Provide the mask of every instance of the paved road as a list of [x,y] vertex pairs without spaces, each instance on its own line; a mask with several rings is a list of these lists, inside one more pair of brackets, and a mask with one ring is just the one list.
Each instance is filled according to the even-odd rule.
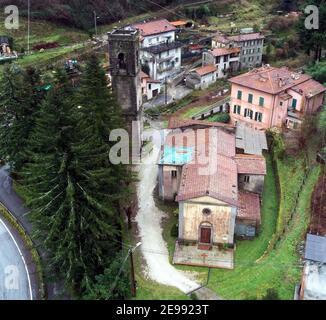
[[9,166],[2,166],[0,169],[0,202],[3,203],[6,208],[14,214],[24,227],[27,232],[31,234],[32,226],[27,219],[28,211],[24,206],[22,199],[17,195],[13,189],[12,180],[9,175]]
[[0,241],[1,245],[0,254],[0,300],[33,300],[33,295],[31,281],[26,261],[13,233],[9,230],[9,226],[0,217]]
[[[32,224],[29,222],[28,217],[29,210],[24,207],[24,203],[22,199],[18,196],[13,188],[12,180],[9,175],[9,166],[2,166],[0,169],[0,201],[15,217],[20,223],[28,234],[31,235],[32,233]],[[62,299],[69,299],[71,298],[64,293],[65,291],[62,282],[58,281],[52,282],[45,279],[46,285],[46,289],[47,299],[51,300]],[[28,265],[30,266],[32,287],[34,294],[35,299],[40,299],[37,289],[39,284],[36,275],[35,266],[28,250],[24,248],[24,244],[22,241],[19,245],[23,251],[26,258],[27,255]],[[46,260],[45,254],[42,252],[42,248],[37,242],[38,249],[41,256],[41,259]]]

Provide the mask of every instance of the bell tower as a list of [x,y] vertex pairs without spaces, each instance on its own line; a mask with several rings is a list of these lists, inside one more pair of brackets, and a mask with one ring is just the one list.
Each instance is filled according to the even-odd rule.
[[141,69],[139,57],[139,50],[140,38],[138,30],[128,28],[130,29],[116,29],[109,33],[108,32],[109,54],[109,58],[110,72],[112,80],[112,89],[122,110],[122,112],[126,120],[130,138],[132,137],[132,157],[135,158],[135,155],[140,155],[142,142],[142,101],[140,73]]
[[123,112],[126,115],[135,115],[139,112],[142,102],[141,90],[139,73],[141,69],[139,58],[139,34],[137,30],[132,29],[128,30],[122,29],[117,29],[108,34],[109,40],[109,49],[110,69],[112,80],[113,91],[116,95]]

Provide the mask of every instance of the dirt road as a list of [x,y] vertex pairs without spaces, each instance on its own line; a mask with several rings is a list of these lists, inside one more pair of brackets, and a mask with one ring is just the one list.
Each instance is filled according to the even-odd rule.
[[199,287],[199,284],[189,278],[182,272],[173,267],[169,261],[167,245],[162,236],[162,232],[161,221],[165,214],[156,207],[153,196],[153,192],[156,186],[158,170],[157,162],[161,144],[161,139],[165,136],[166,132],[154,130],[145,132],[148,136],[154,131],[153,138],[154,147],[152,152],[142,161],[145,163],[139,166],[139,175],[138,192],[139,210],[136,219],[142,243],[141,249],[147,265],[148,276],[153,280],[165,285],[177,287],[182,291],[186,293]]

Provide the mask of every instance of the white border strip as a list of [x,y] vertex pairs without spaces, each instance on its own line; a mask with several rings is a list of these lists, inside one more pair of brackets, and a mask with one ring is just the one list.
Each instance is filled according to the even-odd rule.
[[30,296],[30,300],[33,300],[32,289],[31,284],[30,277],[27,265],[24,257],[14,237],[6,225],[0,217],[0,221],[1,223],[9,234],[13,241],[19,253],[24,265],[27,276],[29,289]]

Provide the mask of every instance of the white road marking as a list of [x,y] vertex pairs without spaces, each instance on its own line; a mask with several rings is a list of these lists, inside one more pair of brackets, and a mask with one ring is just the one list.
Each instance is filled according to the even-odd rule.
[[6,230],[10,236],[14,243],[16,247],[23,262],[27,276],[29,289],[30,299],[31,300],[33,300],[33,297],[31,284],[30,277],[27,265],[24,257],[14,237],[6,225],[0,217],[0,222]]

